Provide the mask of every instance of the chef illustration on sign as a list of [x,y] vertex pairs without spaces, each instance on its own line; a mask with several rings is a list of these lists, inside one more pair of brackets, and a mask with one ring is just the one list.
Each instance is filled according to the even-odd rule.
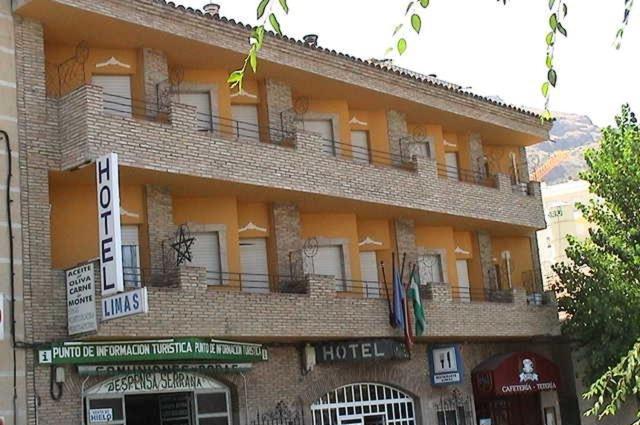
[[531,359],[525,358],[522,362],[522,367],[521,372],[519,376],[520,380],[520,384],[528,381],[538,381],[539,379],[538,375],[535,371],[534,363]]

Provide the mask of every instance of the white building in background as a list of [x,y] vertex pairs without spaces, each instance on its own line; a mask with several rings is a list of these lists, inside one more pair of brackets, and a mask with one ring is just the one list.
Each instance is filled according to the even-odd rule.
[[576,180],[554,185],[547,185],[543,183],[541,187],[544,207],[547,224],[547,228],[537,233],[542,273],[544,278],[545,287],[549,286],[552,281],[554,274],[552,270],[552,265],[567,259],[565,250],[568,246],[568,236],[573,236],[581,240],[588,236],[589,223],[584,218],[577,206],[578,203],[587,203],[593,196],[589,191],[589,184],[582,180]]

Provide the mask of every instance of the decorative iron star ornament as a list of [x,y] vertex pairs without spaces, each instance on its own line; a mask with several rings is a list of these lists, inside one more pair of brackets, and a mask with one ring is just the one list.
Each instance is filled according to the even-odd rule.
[[191,248],[196,238],[190,236],[189,228],[184,224],[178,228],[176,239],[176,242],[172,243],[171,246],[176,252],[176,265],[179,266],[187,262],[192,262]]

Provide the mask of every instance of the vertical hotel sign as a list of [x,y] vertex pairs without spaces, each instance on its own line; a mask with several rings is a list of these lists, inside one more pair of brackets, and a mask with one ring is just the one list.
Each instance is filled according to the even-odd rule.
[[101,290],[102,296],[108,296],[124,291],[123,278],[121,241],[120,208],[118,157],[115,153],[110,153],[97,159],[96,166],[96,174],[99,229],[99,253],[101,273]]

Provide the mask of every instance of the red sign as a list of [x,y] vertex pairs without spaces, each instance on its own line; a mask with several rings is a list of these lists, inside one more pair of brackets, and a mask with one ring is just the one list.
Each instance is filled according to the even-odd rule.
[[485,361],[474,369],[472,375],[472,380],[476,394],[480,397],[486,397],[501,396],[537,392],[557,389],[560,382],[559,378],[560,374],[558,366],[550,360],[538,354],[531,352],[516,352],[495,356]]

